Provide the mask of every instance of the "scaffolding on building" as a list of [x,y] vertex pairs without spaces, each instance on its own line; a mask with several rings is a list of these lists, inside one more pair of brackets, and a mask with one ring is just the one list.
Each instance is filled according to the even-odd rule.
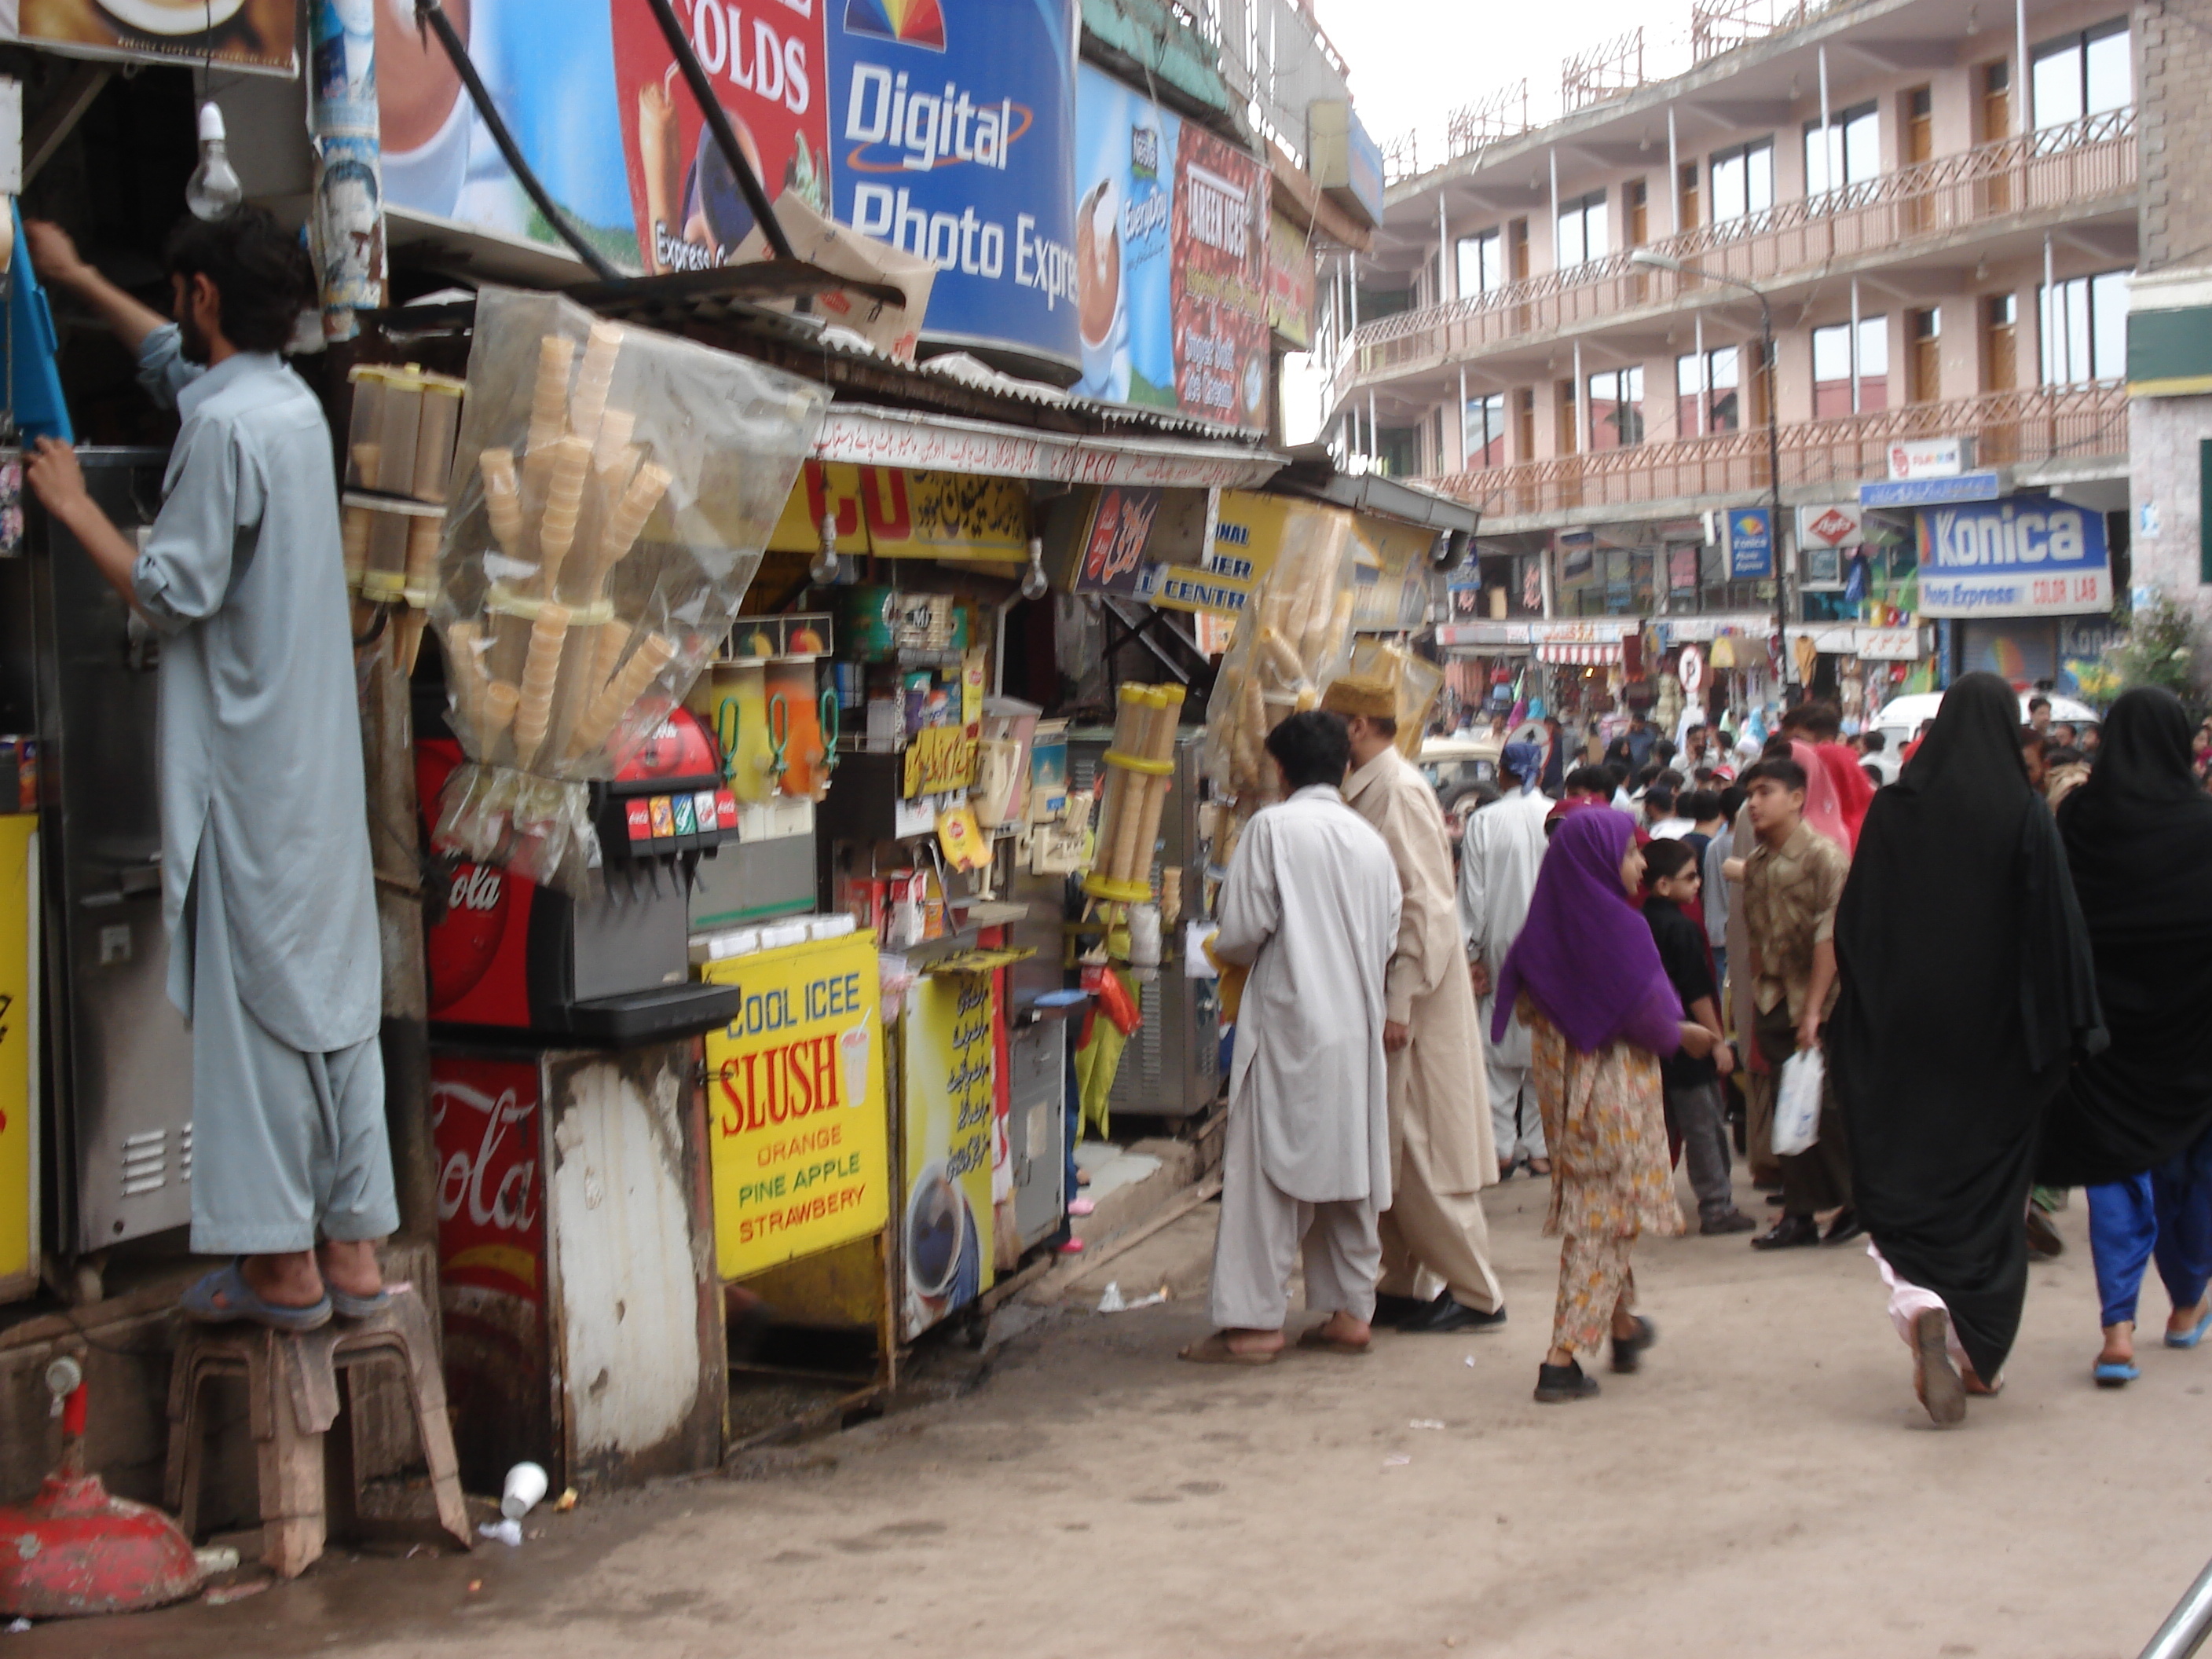
[[1561,111],[1565,115],[1633,91],[1645,84],[1645,31],[1640,25],[1564,61],[1561,74]]
[[1534,129],[1529,81],[1525,77],[1498,88],[1480,99],[1451,111],[1447,127],[1447,160],[1455,160],[1474,154],[1489,145],[1525,134]]
[[1690,15],[1691,52],[1693,67],[1751,41],[1802,25],[1819,8],[1809,0],[1692,0]]

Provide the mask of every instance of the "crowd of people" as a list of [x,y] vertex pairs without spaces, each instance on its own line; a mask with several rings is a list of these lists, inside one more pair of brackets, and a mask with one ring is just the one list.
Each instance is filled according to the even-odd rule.
[[[1389,689],[1349,678],[1269,737],[1285,799],[1254,817],[1226,874],[1215,954],[1248,980],[1236,1026],[1212,1336],[1184,1351],[1191,1360],[1266,1364],[1284,1347],[1291,1278],[1303,1251],[1307,1307],[1323,1316],[1298,1345],[1364,1354],[1378,1321],[1413,1331],[1496,1330],[1506,1320],[1480,1192],[1524,1170],[1551,1184],[1545,1229],[1562,1240],[1556,1302],[1534,1398],[1549,1404],[1596,1395],[1595,1361],[1633,1373],[1657,1333],[1638,1305],[1632,1256],[1644,1236],[1747,1234],[1759,1252],[1864,1242],[1930,1418],[1960,1422],[1969,1397],[1998,1393],[2026,1296],[2030,1253],[2063,1248],[2043,1213],[2085,1188],[2104,1338],[2092,1370],[2103,1387],[2138,1376],[2134,1331],[2140,1280],[2154,1261],[2172,1303],[2165,1344],[2195,1347],[2212,1321],[2212,801],[2199,775],[2204,737],[2170,692],[2130,690],[2100,727],[2072,728],[1990,674],[1954,685],[1886,785],[1868,738],[1845,740],[1833,704],[1802,702],[1750,753],[1693,726],[1678,746],[1638,721],[1600,764],[1579,764],[1556,729],[1503,745],[1498,798],[1467,822],[1457,862],[1434,790],[1396,749]],[[1778,1212],[1764,1225],[1737,1206],[1736,1157]]]

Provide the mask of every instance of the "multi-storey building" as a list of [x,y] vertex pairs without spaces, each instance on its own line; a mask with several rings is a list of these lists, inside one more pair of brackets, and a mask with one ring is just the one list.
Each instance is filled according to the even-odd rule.
[[[1770,498],[1767,416],[1777,417],[1789,619],[1820,648],[1819,689],[1856,690],[1859,656],[1869,658],[1866,701],[1905,678],[1905,653],[1932,654],[1930,675],[1994,665],[2016,681],[2065,680],[2067,660],[2095,653],[2109,625],[2109,587],[2077,560],[2067,581],[1954,582],[1942,568],[1960,547],[2035,563],[2046,550],[2011,527],[2069,506],[2124,564],[2127,529],[2126,313],[2138,238],[2134,35],[2120,0],[1847,0],[1796,11],[1772,33],[1744,28],[1754,0],[1698,0],[1688,72],[1638,85],[1632,52],[1571,65],[1561,119],[1519,131],[1498,98],[1460,117],[1443,165],[1398,170],[1371,253],[1342,264],[1322,296],[1329,439],[1389,471],[1425,477],[1483,509],[1480,592],[1448,641],[1494,647],[1532,630],[1470,625],[1541,617],[1537,655],[1577,619],[1597,650],[1549,652],[1555,659],[1619,657],[1623,636],[1656,648],[1738,630],[1764,641],[1777,613],[1774,581],[1732,572],[1717,524]],[[1984,484],[1929,483],[1953,516],[1860,511],[1860,486],[1888,479],[1899,440],[1966,440],[1960,470],[1997,475]],[[1762,345],[1761,295],[1771,314],[1773,356]],[[1719,653],[1764,663],[1758,647]]]

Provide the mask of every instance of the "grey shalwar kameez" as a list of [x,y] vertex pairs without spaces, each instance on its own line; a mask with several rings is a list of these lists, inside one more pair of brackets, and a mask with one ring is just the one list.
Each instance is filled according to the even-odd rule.
[[1221,1328],[1279,1329],[1287,1314],[1289,1278],[1304,1251],[1306,1307],[1371,1320],[1382,1253],[1377,1217],[1392,1202],[1383,977],[1396,940],[1401,894],[1389,848],[1331,787],[1314,785],[1255,815],[1240,839],[1220,894],[1216,951],[1224,960],[1252,965],[1236,1024],[1219,1219],[1211,1290],[1211,1316]]
[[204,1254],[264,1254],[311,1249],[318,1238],[375,1239],[398,1227],[378,1048],[381,969],[367,833],[364,776],[330,434],[314,395],[274,354],[239,353],[203,374],[182,361],[176,329],[153,332],[140,350],[140,380],[158,400],[173,400],[183,419],[164,482],[162,506],[131,571],[137,607],[161,636],[157,738],[170,994],[193,1029],[193,1249]]

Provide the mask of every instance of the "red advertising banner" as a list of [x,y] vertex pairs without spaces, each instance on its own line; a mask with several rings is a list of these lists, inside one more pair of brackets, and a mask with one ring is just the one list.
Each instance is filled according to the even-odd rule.
[[1216,135],[1187,121],[1180,125],[1178,181],[1175,199],[1171,248],[1176,273],[1172,292],[1179,401],[1183,411],[1231,424],[1260,428],[1267,424],[1270,331],[1267,319],[1267,179],[1259,164]]
[[[720,265],[755,228],[755,217],[685,87],[646,0],[614,0],[612,15],[616,88],[640,250],[649,274]],[[832,0],[774,0],[743,5],[716,0],[676,0],[676,10],[743,147],[773,202],[788,191],[829,215],[829,105],[823,9]]]
[[1142,567],[1142,555],[1163,499],[1163,491],[1155,488],[1113,485],[1101,488],[1086,527],[1076,566],[1075,592],[1135,595]]

